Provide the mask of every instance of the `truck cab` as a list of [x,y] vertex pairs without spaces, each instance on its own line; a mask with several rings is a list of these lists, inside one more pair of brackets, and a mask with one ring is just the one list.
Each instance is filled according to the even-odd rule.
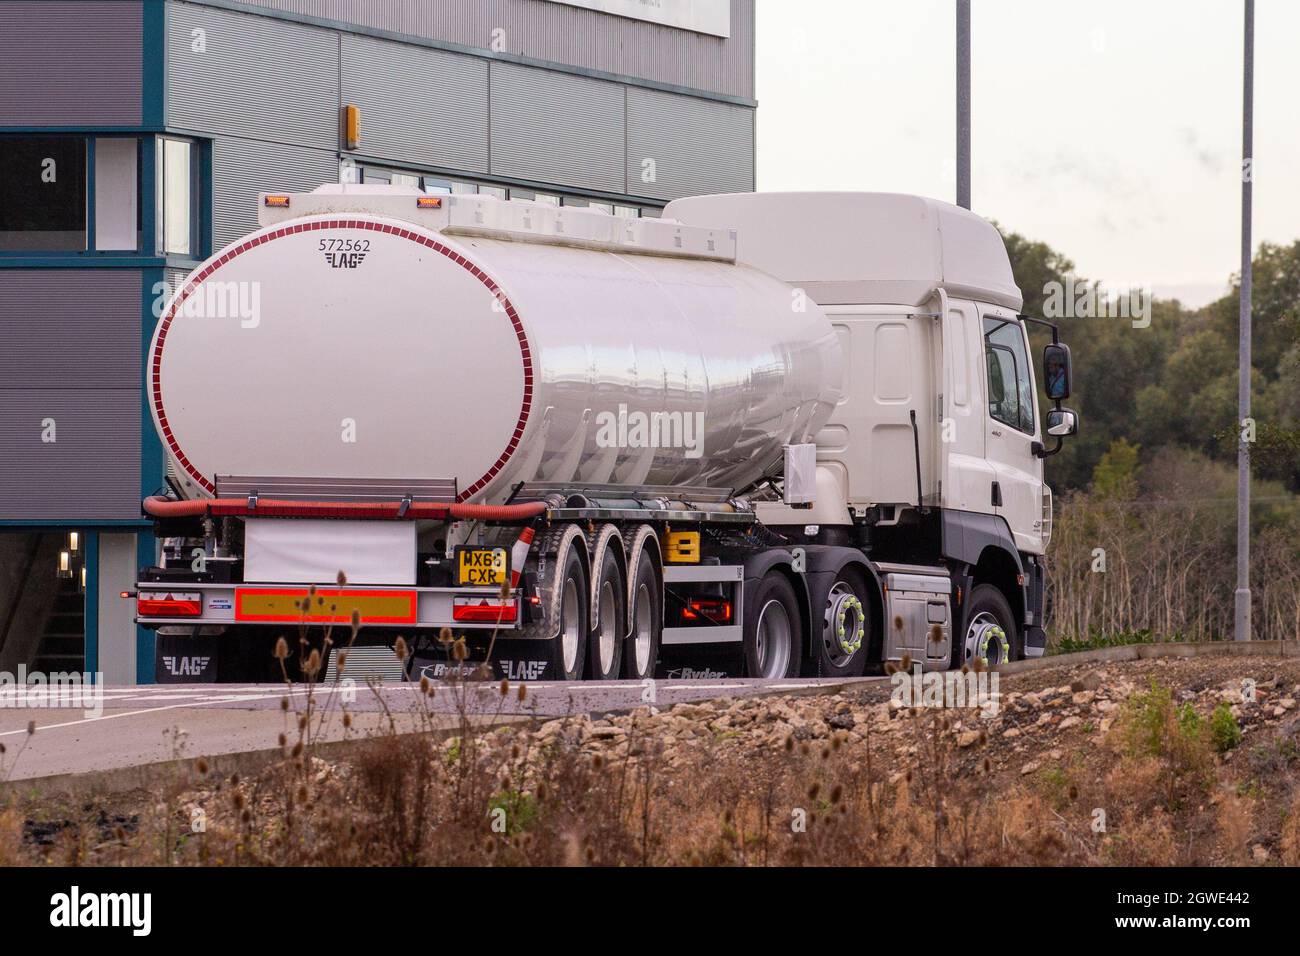
[[[737,260],[772,273],[793,287],[792,309],[805,297],[823,307],[839,337],[844,357],[843,397],[817,438],[817,502],[807,511],[769,503],[757,512],[765,525],[851,528],[866,517],[874,531],[876,556],[939,570],[935,557],[956,567],[954,595],[967,595],[982,582],[999,586],[1021,625],[1016,656],[1038,656],[1045,647],[1042,617],[1045,552],[1051,535],[1052,501],[1042,463],[1077,426],[1077,415],[1058,406],[1068,395],[1068,349],[1054,338],[1044,359],[1062,367],[1050,413],[1041,405],[1027,331],[1037,320],[1020,314],[1023,304],[1001,236],[990,223],[967,210],[920,196],[856,192],[736,194],[692,197],[671,202],[664,215],[688,223],[709,223],[736,230]],[[929,648],[930,664],[953,660],[949,647]],[[1054,436],[1044,436],[1049,413]],[[1054,437],[1055,447],[1047,451],[1044,437]]]

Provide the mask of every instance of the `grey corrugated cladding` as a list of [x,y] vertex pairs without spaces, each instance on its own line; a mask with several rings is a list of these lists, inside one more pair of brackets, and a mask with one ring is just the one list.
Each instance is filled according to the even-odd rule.
[[[101,269],[0,270],[0,411],[0,519],[114,519],[139,517],[141,420],[141,276],[138,271]],[[45,420],[54,420],[56,442],[42,442]]]
[[402,161],[484,173],[488,171],[488,62],[482,58],[448,53],[423,47],[346,34],[341,38],[342,74],[342,102],[359,106],[361,117],[361,153]]
[[491,174],[614,192],[625,191],[623,156],[624,118],[623,87],[618,84],[495,62],[491,66]]
[[213,141],[213,247],[214,251],[257,228],[257,193],[266,191],[307,192],[324,183],[338,182],[338,162],[335,154],[331,152],[225,137]]
[[[167,7],[167,118],[170,126],[334,149],[338,139],[338,35],[332,31],[261,17],[256,18],[206,6],[178,2]],[[195,52],[196,30],[201,30],[205,52]]]
[[98,0],[88,2],[22,0],[0,3],[0,126],[138,126],[142,113],[142,11],[140,1]]
[[[748,108],[630,87],[627,91],[627,179],[628,193],[666,199],[703,193],[749,191],[754,189],[754,111]],[[643,176],[647,158],[654,162],[654,181],[648,183]]]
[[44,386],[64,388],[110,387],[139,388],[140,379],[140,272],[131,270],[88,269],[84,270],[0,270],[0,389]]
[[731,37],[721,38],[539,0],[338,0],[254,0],[258,6],[396,33],[491,50],[495,30],[502,29],[506,53],[732,96],[754,98],[754,0],[731,0]]

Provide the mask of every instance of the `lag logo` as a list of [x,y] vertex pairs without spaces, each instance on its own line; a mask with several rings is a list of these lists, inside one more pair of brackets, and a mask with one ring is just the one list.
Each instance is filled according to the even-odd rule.
[[170,676],[201,676],[207,668],[212,656],[184,656],[180,657],[164,656],[162,661]]

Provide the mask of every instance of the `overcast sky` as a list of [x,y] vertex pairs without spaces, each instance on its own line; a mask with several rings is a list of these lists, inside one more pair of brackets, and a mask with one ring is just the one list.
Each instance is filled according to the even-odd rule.
[[[1221,295],[1239,264],[1242,0],[972,0],[973,147],[972,206],[980,214],[1034,239],[1044,240],[1074,260],[1079,274],[1111,285],[1150,284],[1158,296],[1176,296],[1194,307]],[[954,201],[954,0],[757,0],[758,189],[846,189],[910,192]],[[1257,0],[1256,63],[1254,239],[1288,243],[1300,238],[1300,1]]]

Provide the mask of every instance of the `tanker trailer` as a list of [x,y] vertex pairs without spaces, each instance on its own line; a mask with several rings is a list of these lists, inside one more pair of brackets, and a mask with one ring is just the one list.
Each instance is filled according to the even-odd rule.
[[[351,676],[493,676],[520,679],[849,676],[892,663],[935,669],[1042,654],[1045,553],[1052,508],[1041,465],[1077,427],[1077,415],[1059,404],[1071,391],[1070,357],[1055,328],[1043,358],[1052,407],[1038,431],[1026,322],[1005,249],[995,228],[968,211],[919,197],[878,194],[744,194],[675,200],[662,219],[623,219],[592,210],[349,184],[259,197],[260,229],[208,259],[171,297],[155,330],[145,384],[167,460],[169,493],[145,499],[161,548],[136,585],[137,622],[157,630],[158,679],[241,680],[340,677],[343,645]],[[303,637],[285,666],[272,654],[279,636]],[[391,650],[400,635],[411,652],[399,663]],[[328,649],[321,665],[297,647]]]
[[[738,494],[780,474],[788,448],[807,447],[840,398],[841,358],[834,333],[820,308],[777,279],[734,261],[734,235],[718,230],[474,196],[427,196],[413,189],[325,186],[310,194],[261,197],[262,228],[214,255],[182,284],[164,309],[149,350],[148,400],[167,455],[172,496],[144,502],[165,544],[158,566],[143,571],[137,595],[140,620],[171,639],[204,640],[222,680],[277,676],[272,642],[296,624],[314,632],[358,618],[364,631],[434,651],[441,629],[452,628],[480,656],[495,635],[494,667],[510,677],[651,677],[664,644],[689,651],[697,643],[741,644],[740,570],[701,553],[701,534],[752,535],[754,508]],[[782,651],[765,669],[776,677],[797,672],[799,655]],[[435,675],[454,663],[434,656]]]

